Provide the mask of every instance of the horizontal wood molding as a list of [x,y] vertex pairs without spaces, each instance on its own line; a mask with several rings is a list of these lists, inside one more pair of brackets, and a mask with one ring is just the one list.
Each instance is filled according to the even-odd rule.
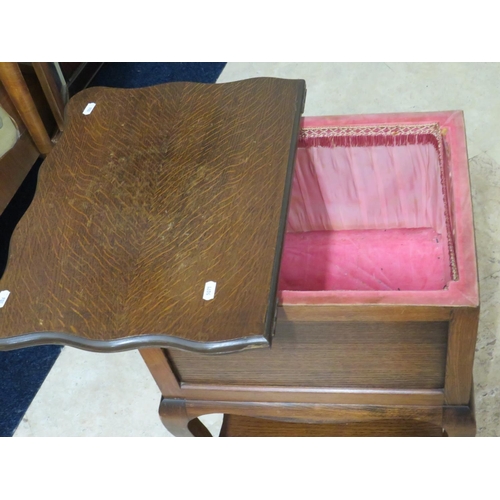
[[362,305],[320,305],[314,306],[306,305],[282,305],[278,307],[278,322],[289,321],[294,322],[309,321],[321,322],[325,321],[352,322],[369,322],[373,321],[390,322],[419,322],[445,321],[450,320],[453,307],[431,306],[414,306]]
[[194,384],[181,383],[181,396],[187,399],[199,399],[229,401],[274,402],[289,402],[339,404],[381,404],[404,405],[418,405],[439,406],[443,404],[443,390],[399,390],[365,389],[322,388],[300,387],[255,386],[233,386]]
[[285,405],[278,403],[227,402],[218,401],[186,400],[186,411],[188,418],[195,418],[206,413],[221,413],[272,419],[284,421],[295,421],[324,423],[347,422],[361,422],[382,420],[387,419],[391,420],[398,419],[432,422],[440,426],[442,422],[442,407],[414,406],[349,405],[292,403]]

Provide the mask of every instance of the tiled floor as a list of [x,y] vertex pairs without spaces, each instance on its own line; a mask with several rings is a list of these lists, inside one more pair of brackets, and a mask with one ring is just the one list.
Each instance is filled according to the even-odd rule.
[[[346,63],[264,63],[229,63],[218,81],[223,82],[258,76],[269,76],[306,79],[308,88],[305,115],[348,114],[461,109],[465,111],[474,206],[482,307],[479,336],[475,364],[476,404],[478,436],[498,436],[500,432],[500,341],[500,269],[500,98],[498,92],[500,64],[474,64]],[[65,348],[18,428],[15,436],[170,436],[161,424],[157,415],[159,392],[138,352],[114,354],[96,354]],[[207,420],[214,429],[220,424],[220,417],[212,416]]]

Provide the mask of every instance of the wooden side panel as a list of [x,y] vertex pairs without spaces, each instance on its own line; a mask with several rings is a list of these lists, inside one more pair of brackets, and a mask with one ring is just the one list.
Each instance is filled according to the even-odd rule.
[[169,355],[181,382],[198,384],[261,385],[311,387],[351,387],[413,389],[438,389],[444,386],[448,322],[400,322],[396,323],[372,322],[331,322],[297,323],[278,322],[276,334],[271,349],[252,350],[226,355],[213,356],[170,350]]

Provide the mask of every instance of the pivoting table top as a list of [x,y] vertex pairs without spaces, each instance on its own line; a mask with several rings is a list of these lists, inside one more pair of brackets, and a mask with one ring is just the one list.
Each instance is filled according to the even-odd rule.
[[295,150],[306,85],[300,80],[261,78],[224,84],[173,83],[140,89],[91,88],[76,95],[67,106],[67,126],[61,138],[41,167],[35,199],[13,233],[6,271],[0,281],[0,290],[11,292],[0,309],[0,350],[49,343],[66,344],[96,351],[108,351],[157,346],[221,352],[268,344],[274,325],[277,278]]

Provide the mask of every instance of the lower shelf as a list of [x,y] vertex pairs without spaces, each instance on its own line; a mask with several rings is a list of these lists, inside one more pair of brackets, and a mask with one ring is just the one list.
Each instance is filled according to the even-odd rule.
[[225,414],[220,437],[442,437],[443,433],[441,427],[429,423],[417,421],[393,421],[389,420],[370,422],[335,424],[315,424],[284,422]]

